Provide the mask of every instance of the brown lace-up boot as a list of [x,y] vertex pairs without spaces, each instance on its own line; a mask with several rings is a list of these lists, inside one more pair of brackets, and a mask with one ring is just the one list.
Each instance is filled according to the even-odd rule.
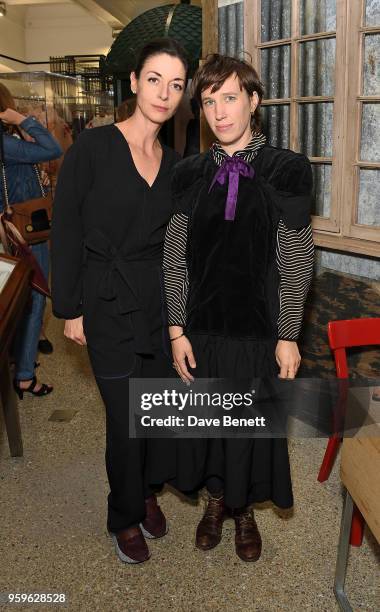
[[209,550],[217,546],[221,540],[223,523],[225,516],[225,508],[223,495],[217,498],[209,495],[207,506],[203,517],[198,525],[196,533],[196,547],[204,551]]
[[253,514],[253,508],[248,506],[242,509],[234,511],[233,515],[235,522],[236,533],[235,536],[235,547],[237,555],[244,561],[252,562],[258,560],[261,554],[262,542],[260,534],[255,520]]

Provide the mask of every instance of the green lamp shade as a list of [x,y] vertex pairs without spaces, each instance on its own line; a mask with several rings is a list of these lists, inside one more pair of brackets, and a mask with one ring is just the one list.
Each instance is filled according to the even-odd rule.
[[127,77],[134,68],[141,48],[146,44],[154,39],[167,36],[174,39],[183,46],[189,56],[189,73],[191,77],[198,65],[202,50],[202,11],[200,7],[187,4],[169,4],[145,11],[125,27],[114,42],[107,56],[103,61],[101,67],[103,74],[113,75],[119,78]]

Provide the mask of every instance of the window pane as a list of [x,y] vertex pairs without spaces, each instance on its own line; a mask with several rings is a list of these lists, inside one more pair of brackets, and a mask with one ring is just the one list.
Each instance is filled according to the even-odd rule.
[[367,26],[376,26],[380,25],[380,5],[379,0],[366,0],[366,18],[365,22]]
[[262,130],[265,135],[266,133],[268,144],[279,147],[288,148],[289,146],[289,105],[270,105],[261,107],[262,125]]
[[366,161],[380,161],[380,104],[373,104],[365,103],[363,106],[362,122],[361,143],[360,159]]
[[362,224],[380,226],[380,217],[379,194],[380,170],[374,169],[360,169],[359,186],[359,195],[357,219],[357,223]]
[[219,51],[221,54],[225,54],[236,57],[242,58],[244,49],[244,3],[242,1],[230,3],[223,2],[218,11],[219,47]]
[[336,27],[336,0],[301,0],[300,5],[300,29],[301,35],[305,35],[319,32],[330,31],[335,31]]
[[330,217],[331,186],[331,165],[327,164],[312,164],[313,176],[313,205],[312,214],[328,218]]
[[286,45],[261,50],[261,79],[265,87],[264,97],[268,99],[275,98],[282,98],[290,96],[290,46]]
[[327,103],[299,104],[299,122],[300,148],[302,152],[308,156],[317,157],[332,157],[332,139],[333,117],[333,103]]
[[330,96],[334,95],[335,52],[335,38],[323,39],[315,41],[311,41],[300,44],[299,65],[299,95],[304,96],[318,96],[316,95]]
[[378,95],[380,92],[380,34],[365,35],[364,60],[363,89],[363,95]]
[[264,42],[290,37],[291,33],[291,0],[262,0],[261,5],[261,40]]

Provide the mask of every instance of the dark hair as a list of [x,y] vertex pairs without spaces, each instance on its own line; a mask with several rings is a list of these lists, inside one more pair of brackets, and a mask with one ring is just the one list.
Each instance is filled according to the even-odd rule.
[[134,71],[137,78],[139,77],[144,65],[149,58],[161,54],[166,54],[172,57],[178,58],[182,63],[185,69],[186,75],[186,79],[187,81],[187,76],[189,64],[188,58],[186,52],[180,44],[173,38],[166,37],[156,39],[148,43],[143,47],[141,49],[139,53]]
[[251,97],[255,91],[258,95],[259,103],[251,119],[251,126],[254,131],[260,131],[261,126],[260,105],[264,92],[264,88],[255,69],[247,61],[228,56],[217,54],[212,54],[206,60],[198,69],[195,74],[192,81],[192,96],[196,99],[200,106],[202,106],[202,100],[201,96],[202,92],[212,86],[211,92],[213,93],[219,90],[223,84],[231,75],[236,74],[241,88],[246,90],[247,94]]

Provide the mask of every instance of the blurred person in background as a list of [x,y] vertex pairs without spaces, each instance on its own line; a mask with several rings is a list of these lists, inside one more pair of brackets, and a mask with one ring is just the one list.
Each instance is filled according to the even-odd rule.
[[[62,154],[62,149],[46,128],[33,116],[26,117],[17,111],[15,102],[10,92],[4,85],[0,83],[0,118],[4,126],[3,140],[4,156],[4,167],[8,191],[9,204],[12,205],[41,196],[41,190],[34,165],[59,158]],[[13,356],[15,363],[14,387],[21,400],[25,392],[38,396],[43,396],[51,393],[53,387],[49,384],[39,382],[35,374],[36,359],[43,320],[46,298],[37,292],[32,290],[31,303],[20,324],[16,334],[13,349]],[[47,279],[49,274],[49,258],[48,241],[31,245],[32,251]],[[0,195],[0,212],[4,207],[4,197],[3,184],[1,184]]]

